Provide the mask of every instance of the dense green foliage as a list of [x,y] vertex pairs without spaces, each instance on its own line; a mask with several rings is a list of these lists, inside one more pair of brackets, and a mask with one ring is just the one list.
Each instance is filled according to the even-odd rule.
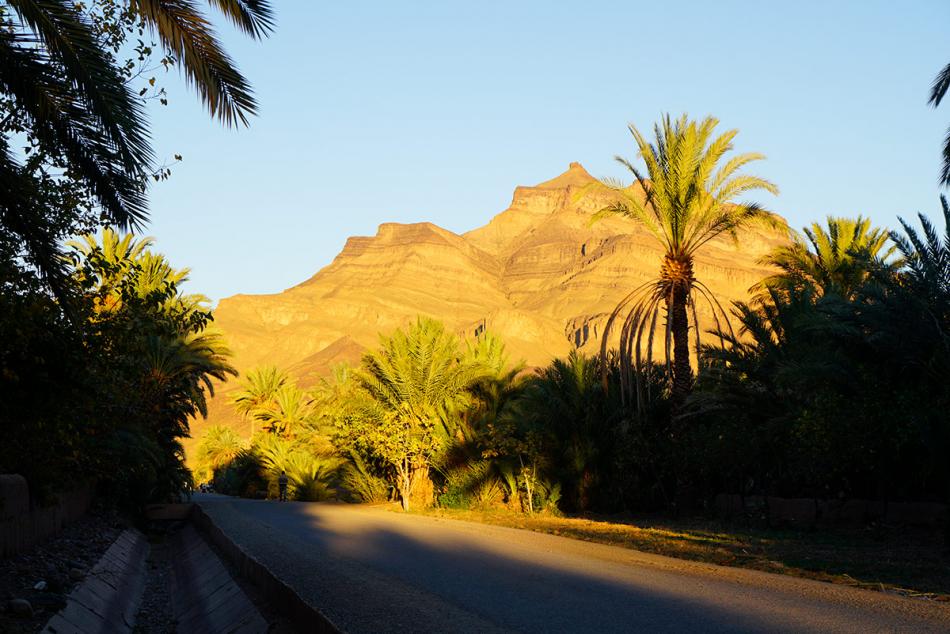
[[[753,304],[737,304],[734,313],[741,327],[725,349],[707,348],[708,364],[690,401],[687,417],[696,434],[696,449],[705,455],[702,481],[712,490],[799,495],[946,500],[950,492],[950,471],[946,457],[950,448],[950,242],[950,232],[941,236],[923,215],[924,236],[903,222],[905,234],[890,233],[900,259],[887,258],[893,249],[882,248],[887,234],[868,232],[866,223],[829,219],[828,241],[813,240],[810,250],[800,243],[777,254],[784,273],[765,281],[766,292]],[[858,234],[876,236],[870,241],[851,239]],[[944,222],[950,221],[944,198]]]
[[[107,227],[138,228],[147,218],[147,185],[169,176],[168,165],[156,162],[145,111],[149,101],[168,103],[157,73],[178,66],[214,115],[226,124],[244,122],[256,110],[250,87],[221,46],[199,3],[146,0],[5,0],[0,3],[0,425],[0,472],[21,472],[40,496],[79,482],[95,483],[129,506],[176,497],[191,486],[191,475],[184,465],[180,439],[188,435],[190,418],[203,414],[213,382],[232,374],[221,339],[207,330],[212,315],[203,298],[178,291],[188,276],[148,249],[150,241],[118,236]],[[271,29],[273,19],[267,0],[218,0],[208,3],[250,37],[261,37]],[[85,235],[66,252],[67,240]],[[91,236],[104,228],[101,243]]]
[[40,293],[17,293],[12,283],[1,295],[3,331],[11,335],[5,342],[0,379],[0,418],[3,422],[4,441],[0,446],[0,471],[23,473],[35,487],[55,486],[79,480],[99,483],[119,499],[134,504],[172,498],[191,487],[191,475],[184,465],[180,440],[187,435],[191,417],[205,414],[206,395],[212,393],[212,379],[222,380],[234,372],[225,359],[227,352],[219,336],[206,330],[211,318],[202,297],[180,293],[177,286],[187,279],[187,270],[174,270],[161,255],[149,251],[150,240],[135,241],[106,229],[100,242],[89,236],[73,245],[68,282],[75,288],[68,320],[58,304]]

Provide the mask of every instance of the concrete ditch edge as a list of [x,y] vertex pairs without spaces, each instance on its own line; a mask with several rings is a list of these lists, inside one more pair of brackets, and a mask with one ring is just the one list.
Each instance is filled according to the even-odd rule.
[[244,578],[256,586],[270,605],[290,622],[294,628],[301,632],[324,634],[336,634],[344,632],[332,623],[324,614],[301,598],[297,592],[280,579],[263,564],[242,549],[222,531],[199,505],[195,503],[191,512],[191,520],[210,542],[218,548]]
[[149,550],[149,546],[144,536],[138,531],[130,529],[123,532],[107,550],[80,585],[67,598],[66,607],[52,617],[42,630],[43,634],[86,634],[131,632],[146,584],[146,560]]

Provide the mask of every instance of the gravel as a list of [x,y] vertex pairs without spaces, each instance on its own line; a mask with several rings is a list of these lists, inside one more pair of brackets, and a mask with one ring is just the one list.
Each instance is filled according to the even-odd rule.
[[169,584],[171,576],[171,566],[169,556],[169,546],[165,541],[164,534],[151,538],[151,550],[146,563],[147,569],[147,576],[146,585],[141,606],[136,617],[136,624],[133,631],[136,634],[173,634],[176,630],[172,615]]
[[66,597],[98,560],[127,525],[115,512],[102,509],[94,509],[83,518],[68,526],[58,535],[26,552],[8,559],[0,559],[0,633],[23,634],[40,631],[48,620],[65,605]]

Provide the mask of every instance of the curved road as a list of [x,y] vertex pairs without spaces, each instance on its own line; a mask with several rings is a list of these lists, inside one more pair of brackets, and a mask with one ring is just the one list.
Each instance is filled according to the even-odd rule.
[[343,505],[258,501],[199,494],[194,499],[229,537],[269,568],[344,631],[355,632],[802,632],[950,631],[950,606],[766,573],[682,561],[635,551],[519,530]]

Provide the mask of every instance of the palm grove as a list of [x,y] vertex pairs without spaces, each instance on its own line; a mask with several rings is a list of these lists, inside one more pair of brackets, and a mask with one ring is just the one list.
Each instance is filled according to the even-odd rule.
[[[715,119],[662,118],[652,140],[630,127],[645,173],[632,161],[618,159],[634,174],[633,184],[601,183],[582,192],[607,202],[593,220],[615,213],[645,226],[665,250],[656,280],[631,290],[610,317],[599,356],[576,354],[531,371],[506,356],[503,341],[489,332],[465,341],[428,316],[381,337],[379,347],[366,353],[357,367],[340,367],[309,392],[276,367],[252,371],[235,403],[258,429],[248,443],[225,428],[213,427],[199,447],[201,473],[225,492],[246,495],[273,493],[277,474],[286,469],[299,499],[399,500],[403,506],[507,507],[524,511],[577,512],[697,507],[722,492],[800,497],[947,500],[950,469],[945,458],[950,448],[950,236],[920,214],[919,225],[902,219],[899,233],[873,227],[867,219],[830,217],[807,228],[765,259],[774,273],[749,290],[753,299],[724,308],[694,273],[694,258],[711,239],[741,239],[740,229],[755,223],[782,229],[782,221],[759,205],[740,201],[750,191],[778,192],[774,185],[743,170],[761,154],[731,154],[736,130],[717,135]],[[710,306],[711,323],[698,323],[700,301]],[[944,227],[950,219],[947,203],[941,197]]]
[[[751,301],[721,307],[694,271],[694,258],[711,239],[739,239],[744,226],[782,222],[747,196],[778,191],[771,182],[745,172],[760,154],[732,154],[736,131],[719,134],[716,120],[683,118],[662,118],[652,140],[632,126],[637,158],[620,160],[632,173],[633,183],[604,183],[583,194],[607,201],[598,215],[620,215],[647,228],[665,250],[655,281],[631,291],[613,314],[601,355],[573,355],[530,370],[506,355],[503,341],[490,333],[465,341],[428,316],[389,334],[354,367],[338,367],[315,388],[305,390],[279,368],[261,368],[247,374],[233,405],[254,424],[250,440],[216,426],[202,439],[195,457],[197,476],[227,492],[246,495],[272,494],[277,474],[286,470],[297,499],[399,500],[405,509],[421,505],[509,507],[529,512],[636,510],[702,503],[718,493],[948,500],[950,321],[950,210],[943,200],[943,232],[923,215],[892,233],[861,219],[828,217],[767,258],[775,273],[755,287]],[[167,100],[155,77],[178,66],[215,118],[227,125],[243,125],[256,110],[251,88],[218,42],[205,12],[214,11],[253,39],[266,36],[274,22],[265,0],[209,2],[6,0],[0,4],[0,322],[4,332],[0,375],[0,471],[24,473],[37,491],[51,492],[82,478],[132,505],[174,497],[193,485],[180,448],[192,418],[203,414],[214,384],[235,375],[205,298],[180,291],[188,270],[175,268],[145,240],[124,234],[146,220],[148,184],[170,174],[154,157],[145,108]],[[950,84],[946,69],[933,87],[932,102],[938,105]],[[697,321],[704,302],[712,323]]]

